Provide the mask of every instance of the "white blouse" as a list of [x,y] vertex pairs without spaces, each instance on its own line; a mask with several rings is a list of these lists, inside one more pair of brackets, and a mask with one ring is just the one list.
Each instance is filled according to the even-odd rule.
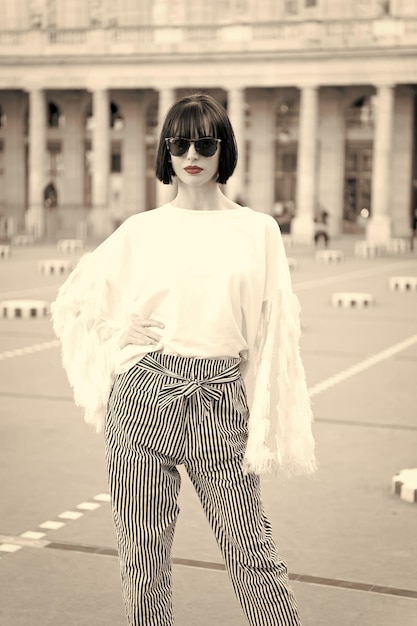
[[[126,371],[145,354],[152,351],[196,357],[239,357],[246,386],[250,410],[249,433],[244,466],[245,471],[263,473],[279,465],[288,473],[309,473],[315,469],[314,444],[311,428],[312,414],[299,347],[299,303],[292,291],[288,265],[278,225],[272,217],[245,207],[215,211],[201,211],[179,208],[169,203],[157,209],[131,216],[93,252],[84,256],[60,290],[52,308],[54,329],[62,344],[63,364],[73,389],[76,404],[84,408],[86,420],[101,431],[110,389],[115,375]],[[164,328],[151,328],[162,337],[157,345],[141,346],[130,344],[121,349],[117,345],[125,331],[131,314],[163,322]]]

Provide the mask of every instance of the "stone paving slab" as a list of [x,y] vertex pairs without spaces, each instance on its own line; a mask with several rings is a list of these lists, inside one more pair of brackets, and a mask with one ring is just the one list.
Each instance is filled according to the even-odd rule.
[[[0,606],[0,623],[9,626],[124,626],[125,622],[120,595],[120,586],[117,562],[114,558],[64,552],[56,550],[28,549],[2,560],[0,574],[0,586],[8,601]],[[392,626],[397,623],[403,626],[415,626],[416,602],[410,599],[327,586],[292,582],[293,589],[296,594],[304,626],[334,626],[336,618],[338,626]],[[174,586],[174,603],[176,624],[183,626],[211,626],[216,623],[231,626],[244,626],[246,622],[235,599],[225,573],[178,566],[173,567]]]
[[[381,363],[314,396],[315,424],[320,468],[314,479],[265,477],[262,481],[265,506],[271,519],[276,540],[292,574],[310,577],[309,582],[293,582],[306,626],[373,626],[414,626],[417,622],[417,600],[369,591],[371,584],[417,591],[416,578],[415,506],[391,494],[391,477],[403,468],[416,465],[417,429],[414,397],[417,350],[416,344]],[[102,439],[83,424],[80,411],[72,404],[70,390],[61,366],[58,347],[0,361],[0,479],[3,494],[0,503],[0,534],[16,535],[37,529],[39,524],[92,499],[106,489]],[[303,306],[303,353],[310,387],[417,332],[417,294],[389,292],[386,281],[393,268],[417,268],[416,257],[364,260],[350,258],[337,265],[315,264],[312,250],[293,249],[301,264],[292,274]],[[14,554],[0,555],[0,586],[7,600],[0,604],[0,625],[11,626],[124,625],[116,558],[78,552],[26,547]],[[245,623],[223,572],[176,565],[174,569],[178,625],[207,626],[217,623],[239,626]],[[174,558],[221,563],[220,553],[189,481],[184,475],[180,502],[181,510],[174,546]],[[51,257],[54,247],[17,250],[10,265],[0,264],[0,294],[6,290],[32,290],[34,296],[53,298],[59,283],[36,273],[36,259]],[[67,521],[61,529],[47,532],[47,539],[75,546],[87,545],[116,550],[108,502],[96,510],[83,512],[79,519]],[[0,320],[0,353],[53,339],[49,320]],[[329,296],[340,287],[373,288],[378,296],[378,305],[370,310],[342,311],[330,307]],[[351,272],[361,273],[353,279],[345,277]],[[356,590],[364,583],[368,591]],[[318,578],[328,581],[317,585]]]

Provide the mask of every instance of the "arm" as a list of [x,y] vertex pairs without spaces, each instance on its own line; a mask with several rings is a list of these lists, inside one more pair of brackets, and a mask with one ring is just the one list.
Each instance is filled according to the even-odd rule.
[[289,268],[284,248],[278,226],[274,223],[270,229],[267,247],[268,267],[264,298],[251,366],[253,382],[253,394],[249,422],[249,436],[245,458],[245,470],[260,473],[279,467],[288,474],[311,473],[315,468],[314,441],[312,433],[312,411],[299,347],[300,335],[300,304],[292,289]]
[[114,353],[118,346],[118,342],[124,331],[124,327],[120,324],[123,295],[108,278],[103,255],[96,250],[82,258],[73,272],[59,290],[56,300],[52,304],[51,309],[54,332],[61,341],[62,363],[73,391],[75,403],[84,409],[85,420],[96,427],[97,432],[101,430],[106,406],[114,375],[113,369]]

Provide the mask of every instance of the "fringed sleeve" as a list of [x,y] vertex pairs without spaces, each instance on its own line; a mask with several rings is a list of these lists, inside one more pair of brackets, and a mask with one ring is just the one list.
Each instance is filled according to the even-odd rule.
[[54,331],[61,342],[62,363],[73,391],[75,404],[83,408],[85,421],[94,427],[98,433],[102,430],[106,406],[114,376],[114,352],[124,329],[118,312],[122,304],[122,295],[106,276],[102,255],[95,252],[83,256],[73,272],[59,290],[55,302],[50,306]]
[[269,256],[274,264],[267,281],[266,296],[263,303],[261,317],[252,354],[251,373],[253,383],[249,422],[249,434],[245,456],[244,471],[262,474],[278,468],[288,475],[312,473],[316,469],[315,444],[312,432],[312,410],[299,345],[301,332],[300,325],[300,307],[298,299],[292,291],[288,265],[279,230],[274,236],[273,249]]

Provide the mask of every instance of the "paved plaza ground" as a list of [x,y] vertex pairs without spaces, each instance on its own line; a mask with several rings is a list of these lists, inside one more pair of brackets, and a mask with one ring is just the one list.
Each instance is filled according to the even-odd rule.
[[[417,467],[417,291],[391,291],[387,285],[391,276],[417,276],[417,253],[358,260],[353,254],[353,240],[345,238],[330,244],[344,253],[342,262],[318,263],[312,248],[288,247],[288,255],[299,263],[292,271],[293,283],[303,308],[302,352],[314,406],[319,469],[315,477],[286,479],[269,476],[262,479],[264,501],[279,548],[288,565],[305,626],[417,626],[417,505],[391,493],[391,480],[399,470]],[[48,317],[36,319],[0,319],[0,626],[123,626],[125,622],[120,592],[119,573],[105,476],[102,438],[85,426],[72,400]],[[184,475],[180,500],[181,509],[174,546],[174,593],[177,626],[244,626],[245,622],[224,571],[221,556],[189,481]],[[77,258],[75,254],[65,254],[50,246],[13,247],[11,256],[0,260],[0,300],[37,298],[52,302],[62,278],[38,273],[37,262],[43,259]],[[370,307],[334,308],[329,301],[335,291],[372,292],[376,303]]]

